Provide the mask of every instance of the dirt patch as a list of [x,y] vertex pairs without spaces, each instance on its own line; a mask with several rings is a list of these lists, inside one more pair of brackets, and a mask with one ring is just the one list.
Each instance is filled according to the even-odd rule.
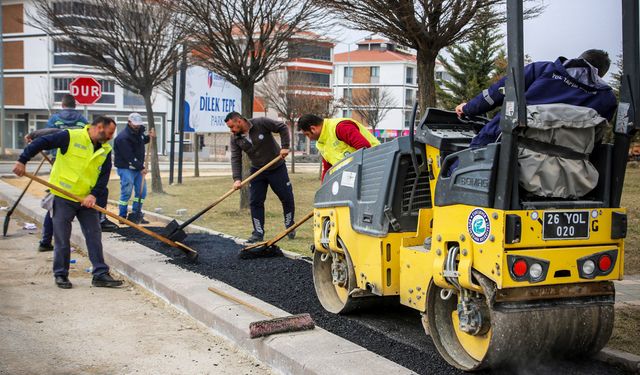
[[613,348],[640,356],[640,307],[622,307],[615,310],[615,322],[613,334],[608,345]]

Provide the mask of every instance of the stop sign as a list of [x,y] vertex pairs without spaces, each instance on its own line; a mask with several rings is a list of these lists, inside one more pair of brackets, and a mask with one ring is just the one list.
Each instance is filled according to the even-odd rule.
[[69,90],[71,95],[75,98],[77,103],[84,105],[89,105],[93,104],[100,99],[102,95],[102,91],[101,84],[96,80],[92,77],[78,77],[72,81],[69,85]]

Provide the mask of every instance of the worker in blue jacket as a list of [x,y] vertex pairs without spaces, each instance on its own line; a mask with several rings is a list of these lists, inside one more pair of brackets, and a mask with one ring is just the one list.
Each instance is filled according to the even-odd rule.
[[[577,59],[567,59],[561,56],[554,62],[535,62],[528,65],[524,68],[525,82],[525,99],[527,105],[561,103],[592,108],[610,122],[616,109],[616,99],[611,88],[602,78],[608,70],[610,65],[610,60],[606,51],[591,49],[582,53]],[[466,103],[461,103],[455,109],[459,116],[465,115],[472,116],[481,115],[503,105],[504,95],[501,91],[505,84],[506,76]],[[483,147],[490,143],[496,142],[501,132],[499,123],[501,114],[497,114],[493,119],[486,124],[471,142],[470,147],[475,148]]]
[[149,223],[143,218],[142,205],[146,196],[146,184],[143,188],[143,180],[147,172],[145,165],[145,145],[150,142],[150,137],[155,137],[155,133],[153,129],[149,131],[149,135],[145,135],[145,128],[143,124],[142,116],[138,113],[131,113],[128,118],[128,125],[116,136],[114,144],[114,163],[121,180],[121,188],[119,206],[119,216],[126,218],[128,210],[128,202],[131,196],[133,189],[134,197],[132,207],[132,211],[128,217],[129,220],[137,223]]

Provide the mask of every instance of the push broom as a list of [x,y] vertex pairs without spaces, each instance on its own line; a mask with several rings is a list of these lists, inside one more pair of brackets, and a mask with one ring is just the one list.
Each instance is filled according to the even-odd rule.
[[[183,251],[189,259],[196,260],[199,254],[194,250],[182,243],[168,239],[144,227],[132,222],[113,213],[100,206],[94,205],[92,208],[102,213],[128,225],[139,231],[159,240],[164,243]],[[29,173],[25,173],[24,175],[32,180],[33,180],[71,198],[76,201],[82,202],[83,198],[77,196],[63,189]]]
[[208,290],[229,300],[242,305],[252,310],[269,318],[268,320],[263,320],[250,323],[249,329],[250,339],[268,336],[274,334],[310,330],[315,328],[315,323],[308,313],[299,314],[282,317],[278,317],[258,307],[241,300],[221,290],[214,287],[209,287]]

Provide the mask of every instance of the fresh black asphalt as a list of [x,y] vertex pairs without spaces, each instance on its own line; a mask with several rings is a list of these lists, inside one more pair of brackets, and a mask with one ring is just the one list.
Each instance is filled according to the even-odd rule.
[[[240,260],[237,255],[242,246],[227,238],[208,234],[190,234],[184,242],[199,252],[199,259],[195,263],[186,258],[182,252],[130,228],[122,228],[117,232],[123,236],[164,254],[171,258],[170,262],[190,271],[221,281],[292,314],[310,313],[317,325],[333,333],[420,374],[460,374],[464,373],[449,365],[441,358],[431,340],[423,331],[418,312],[400,305],[386,303],[373,310],[346,315],[335,315],[324,311],[316,296],[313,284],[311,263],[301,260],[295,260],[284,257]],[[594,360],[566,361],[549,361],[516,369],[512,368],[491,372],[509,374],[542,374],[546,373],[579,374],[619,374],[623,372],[617,368]],[[163,228],[148,228],[161,234]]]

